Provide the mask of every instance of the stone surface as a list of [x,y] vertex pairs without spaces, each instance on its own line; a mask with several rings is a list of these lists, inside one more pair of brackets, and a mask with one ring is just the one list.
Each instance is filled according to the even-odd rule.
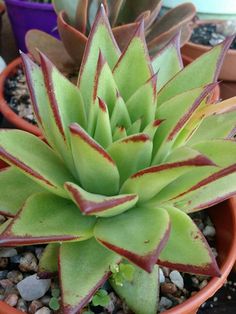
[[51,314],[52,312],[49,308],[45,307],[44,307],[40,309],[36,312],[34,313],[37,314]]
[[162,269],[159,267],[159,283],[164,283],[165,281],[165,276]]
[[215,228],[213,226],[209,226],[209,225],[205,227],[203,231],[204,236],[213,237],[215,236],[216,232]]
[[7,275],[7,278],[13,282],[15,284],[16,284],[21,281],[23,280],[23,276],[22,273],[16,270],[12,270],[14,271],[10,271]]
[[36,274],[33,275],[28,277],[27,277],[17,284],[17,288],[22,298],[27,301],[32,301],[40,298],[43,297],[50,287],[51,280],[47,279],[38,279]]
[[17,253],[16,249],[12,248],[1,248],[0,251],[0,257],[12,257],[16,255],[17,255]]
[[183,289],[184,287],[184,281],[182,275],[181,276],[180,272],[174,270],[174,271],[171,272],[169,276],[171,281],[180,289]]
[[31,314],[33,314],[38,310],[43,307],[42,301],[41,303],[39,300],[34,300],[34,302],[33,300],[29,306],[28,312]]
[[7,267],[8,265],[8,258],[4,257],[0,257],[0,269],[3,269]]
[[17,304],[16,308],[23,312],[27,312],[27,306],[26,302],[22,299],[19,299],[17,303]]
[[20,263],[19,268],[22,272],[37,272],[38,268],[38,263],[36,258],[34,254],[30,252],[25,252],[20,259]]
[[18,299],[19,298],[17,294],[9,294],[4,300],[4,302],[13,307],[17,305]]

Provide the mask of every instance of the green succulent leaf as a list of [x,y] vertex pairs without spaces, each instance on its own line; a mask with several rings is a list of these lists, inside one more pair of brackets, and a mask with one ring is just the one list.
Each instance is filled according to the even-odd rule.
[[[121,126],[125,129],[128,129],[131,125],[131,121],[129,113],[127,109],[127,103],[126,105],[123,99],[120,95],[117,95],[117,98],[115,104],[114,109],[111,116],[111,125],[113,132],[115,132],[117,127]],[[113,140],[115,141],[116,140],[113,136]]]
[[108,62],[110,68],[113,68],[118,60],[120,55],[119,49],[114,39],[105,11],[103,6],[101,6],[98,14],[93,25],[85,50],[80,70],[78,84],[84,98],[85,105],[89,106],[92,96],[95,74],[100,50],[104,57]]
[[126,129],[122,126],[117,126],[114,131],[113,134],[113,142],[123,139],[123,138],[128,136],[127,135]]
[[52,194],[46,193],[42,193],[33,195],[27,199],[22,209],[19,213],[13,220],[6,230],[0,235],[0,245],[17,245],[36,244],[65,241],[83,241],[93,236],[93,227],[95,223],[95,218],[82,216],[78,208],[70,200],[64,199]]
[[[157,105],[159,106],[173,97],[188,90],[196,88],[216,81],[219,73],[220,67],[223,61],[223,59],[227,50],[230,45],[233,38],[230,37],[220,44],[216,46],[208,52],[204,54],[186,67],[178,73],[170,80],[163,87],[158,94],[157,99]],[[198,73],[198,75],[195,74]]]
[[0,213],[5,216],[9,216],[12,217],[16,215],[23,205],[26,199],[32,194],[45,191],[42,187],[26,176],[14,167],[8,167],[0,171]]
[[[149,79],[151,78],[153,74],[151,66],[145,41],[144,29],[144,25],[141,23],[136,31],[134,36],[129,44],[127,48],[123,53],[114,68],[113,71],[114,78],[119,89],[119,91],[124,100],[127,101],[134,92],[140,87]],[[129,69],[129,71],[126,70]],[[129,78],[132,77],[132,79]]]
[[[44,250],[42,255],[40,258],[38,268],[38,276],[41,278],[46,278],[50,277],[54,275],[58,272],[58,260],[60,244],[58,243],[51,243],[47,245],[47,246]],[[54,295],[53,295],[55,297],[59,297]]]
[[202,155],[195,155],[195,157],[187,159],[187,158],[180,161],[167,163],[156,166],[151,167],[141,170],[133,175],[125,181],[121,189],[121,193],[134,193],[138,195],[139,199],[138,203],[141,204],[149,200],[157,195],[161,190],[179,177],[197,167],[210,166],[215,165],[209,159]]
[[[97,240],[109,249],[124,257],[145,270],[151,272],[163,247],[168,239],[170,228],[168,215],[166,211],[160,208],[153,208],[145,207],[143,208],[134,208],[124,213],[117,216],[104,219],[99,219],[96,224],[94,230],[94,235]],[[133,224],[129,224],[131,220]]]
[[56,311],[60,309],[60,304],[57,298],[55,297],[53,297],[50,299],[49,306],[52,310]]
[[110,272],[110,265],[120,262],[120,257],[116,254],[104,248],[93,239],[88,239],[90,240],[74,243],[62,243],[60,251],[60,277],[62,284],[61,288],[62,290],[62,296],[64,312],[69,314],[76,313],[84,307],[99,287],[102,286],[109,276]]
[[77,185],[69,182],[65,183],[65,187],[69,193],[72,199],[75,203],[80,209],[83,214],[88,215],[95,215],[99,217],[108,217],[117,215],[133,207],[136,203],[138,199],[137,195],[133,194],[120,195],[107,197],[107,196],[89,193]]
[[120,298],[125,301],[125,302],[134,313],[141,314],[154,314],[157,312],[159,288],[158,285],[158,267],[159,266],[155,265],[152,272],[148,273],[138,267],[135,267],[135,272],[134,272],[132,281],[126,281],[121,285],[117,285],[114,280],[110,280],[111,285]]
[[[46,189],[62,197],[67,197],[67,195],[63,188],[64,181],[74,181],[73,177],[57,154],[46,144],[41,140],[32,134],[18,130],[0,130],[0,154],[1,158],[10,164],[15,166],[23,173],[41,185]],[[21,143],[20,145],[16,145],[15,143]]]
[[152,142],[149,137],[143,133],[139,133],[139,134],[126,137],[113,143],[109,146],[107,150],[110,155],[115,162],[119,171],[120,177],[120,183],[122,184],[129,176],[133,174],[139,170],[147,167],[150,165],[152,152]]
[[162,251],[159,257],[158,264],[182,271],[187,271],[191,273],[202,274],[210,276],[219,276],[220,272],[210,247],[201,232],[196,225],[187,214],[176,208],[172,207],[165,207],[170,217],[171,223],[171,231],[169,239],[165,247]]
[[[78,177],[79,177],[82,187],[89,192],[97,194],[108,195],[113,195],[118,192],[119,184],[119,173],[117,168],[114,162],[108,153],[96,142],[77,124],[73,124],[70,126],[71,136],[71,140],[72,152]],[[69,181],[74,181],[72,180],[66,180]]]
[[106,290],[102,289],[99,289],[93,297],[92,302],[93,305],[96,306],[102,306],[104,307],[108,305],[110,300],[110,298]]

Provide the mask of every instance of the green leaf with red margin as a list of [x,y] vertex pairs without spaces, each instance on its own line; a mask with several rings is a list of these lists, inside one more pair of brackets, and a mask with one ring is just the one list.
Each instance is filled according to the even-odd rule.
[[40,257],[39,262],[37,274],[39,278],[43,279],[44,278],[49,278],[54,276],[58,271],[58,259],[59,255],[60,243],[51,243],[46,246],[46,247],[43,252],[42,256]]
[[121,126],[117,126],[114,131],[113,134],[113,142],[114,142],[121,139],[125,137],[127,137],[127,133],[125,128]]
[[112,143],[108,148],[107,151],[112,158],[116,163],[120,176],[120,184],[122,184],[129,176],[146,167],[150,166],[152,154],[152,149],[153,145],[151,140],[150,140],[149,136],[143,133],[138,133],[140,134],[132,135]]
[[133,123],[127,130],[127,135],[133,135],[138,133],[141,132],[141,127],[142,121],[143,120],[139,119]]
[[188,90],[196,88],[216,81],[225,55],[234,37],[228,37],[225,41],[211,49],[210,51],[204,54],[197,59],[175,75],[172,79],[165,84],[158,94],[157,99],[157,105],[158,107],[163,103],[167,101],[173,97]]
[[175,35],[173,39],[153,57],[151,61],[154,73],[158,72],[157,89],[158,91],[171,79],[183,68],[183,66],[180,49],[180,33],[176,35]]
[[110,266],[119,263],[121,259],[118,255],[106,249],[98,243],[97,243],[95,239],[88,239],[90,240],[74,243],[63,243],[61,246],[59,260],[60,278],[62,295],[63,311],[67,314],[74,314],[79,312],[83,307],[87,305],[91,298],[99,287],[103,285],[110,275]]
[[49,98],[46,89],[42,72],[41,68],[30,59],[27,55],[22,53],[22,59],[25,71],[27,81],[32,101],[34,111],[37,122],[43,134],[52,148],[58,152],[67,163],[70,167],[73,172],[73,166],[69,149],[64,137],[64,129],[59,127],[60,116],[58,116],[58,108],[54,106],[51,106]]
[[98,109],[96,125],[94,135],[93,137],[95,141],[99,143],[103,148],[107,148],[112,142],[112,133],[109,115],[108,109],[106,104],[103,100],[99,98],[98,101],[98,105],[99,103]]
[[61,198],[55,195],[48,193],[38,193],[40,194],[35,194],[28,198],[22,209],[12,221],[12,222],[4,232],[0,235],[0,244],[4,246],[13,246],[31,244],[51,243],[69,241],[83,241],[93,236],[93,229],[95,222],[95,217],[87,217],[82,215],[77,207],[71,200]]
[[131,126],[131,122],[128,110],[127,109],[127,103],[126,105],[122,97],[118,94],[117,97],[115,104],[114,109],[111,116],[111,125],[113,132],[118,126],[118,128],[122,126],[123,128],[127,129]]
[[[74,159],[76,170],[82,186],[86,191],[97,194],[108,195],[113,195],[117,194],[119,186],[119,173],[117,167],[115,163],[107,152],[96,142],[77,124],[73,124],[70,126],[71,136],[71,146],[72,152]],[[66,180],[69,181],[74,181],[72,180]]]
[[0,171],[0,213],[5,216],[14,217],[21,208],[27,198],[31,195],[35,193],[46,191],[40,185],[36,183],[18,170],[14,167],[7,167]]
[[103,6],[101,6],[99,10],[94,23],[88,39],[80,69],[78,84],[84,97],[85,104],[88,108],[92,99],[93,88],[94,84],[94,80],[96,73],[97,63],[100,51],[109,64],[110,68],[113,68],[117,61],[120,55],[120,51],[116,43],[111,30],[108,19]]
[[157,76],[155,75],[150,79],[133,94],[126,103],[126,104],[129,114],[132,123],[141,118],[142,119],[142,123],[141,127],[142,129],[149,123],[155,119],[156,103],[156,88]]
[[64,11],[67,13],[69,20],[72,25],[75,23],[77,10],[78,2],[79,4],[80,0],[67,1],[61,0],[53,0],[52,3],[53,1],[54,8],[57,14],[58,14],[62,11]]
[[11,218],[10,218],[4,222],[0,225],[0,234],[2,234],[11,223],[13,219]]
[[136,203],[138,199],[138,196],[134,194],[128,194],[113,196],[109,197],[101,195],[89,193],[77,185],[70,182],[65,183],[65,187],[70,195],[72,199],[75,203],[80,209],[83,214],[88,215],[94,215],[100,217],[108,217],[120,214],[125,211],[133,207]]
[[155,314],[157,313],[159,290],[158,280],[159,274],[158,266],[156,264],[153,270],[150,274],[138,267],[133,266],[135,270],[132,281],[130,282],[126,280],[122,286],[116,285],[115,281],[109,280],[114,290],[118,295],[128,306],[130,310],[137,314]]
[[181,271],[211,276],[220,276],[220,272],[213,254],[209,245],[201,232],[196,225],[187,214],[176,208],[170,206],[165,208],[170,216],[171,226],[171,230],[169,239],[166,245],[160,254],[157,264]]
[[153,267],[157,260],[160,253],[169,237],[170,230],[169,217],[165,209],[149,207],[137,208],[137,207],[117,216],[104,219],[98,219],[94,229],[94,235],[97,240],[109,249],[117,253],[148,272],[152,271]]
[[150,167],[139,171],[126,180],[121,188],[120,193],[134,193],[138,195],[139,199],[138,204],[145,202],[156,196],[161,190],[179,177],[197,167],[197,168],[205,166],[213,165],[212,161],[202,155],[198,155],[188,159],[188,158],[175,162],[162,164],[157,166]]
[[[67,197],[67,193],[64,191],[63,184],[67,181],[75,181],[74,177],[73,177],[57,154],[46,144],[41,140],[35,136],[27,132],[18,130],[2,129],[0,132],[0,157],[8,163],[17,167],[22,172],[48,190],[62,197]],[[21,143],[18,145],[15,143]]]
[[160,126],[157,130],[154,140],[153,156],[152,165],[162,163],[168,153],[171,149],[178,135],[185,126],[189,120],[210,92],[215,86],[213,83],[205,87],[202,87],[187,91],[174,97],[168,101],[164,103],[158,108],[156,116],[160,120],[165,120]]
[[143,133],[147,134],[152,140],[153,140],[153,139],[158,128],[163,121],[164,123],[164,120],[161,120],[157,119],[155,120],[150,123],[144,128]]
[[136,90],[140,87],[149,79],[153,76],[153,73],[146,45],[144,31],[144,26],[141,22],[135,33],[126,50],[122,54],[119,60],[115,66],[113,70],[113,74],[120,93],[123,99],[126,101],[131,97]]

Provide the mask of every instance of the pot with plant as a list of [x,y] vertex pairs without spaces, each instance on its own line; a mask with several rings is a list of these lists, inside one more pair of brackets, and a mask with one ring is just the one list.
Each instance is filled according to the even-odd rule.
[[[0,173],[0,195],[1,213],[9,218],[1,225],[0,243],[3,247],[48,244],[40,260],[38,275],[43,278],[59,274],[62,313],[73,314],[86,310],[93,295],[97,301],[107,297],[105,290],[96,293],[99,288],[109,283],[112,288],[134,313],[156,313],[158,305],[158,264],[172,269],[215,277],[203,291],[172,310],[168,313],[194,313],[203,302],[222,285],[235,260],[235,238],[228,236],[229,230],[235,237],[235,213],[233,200],[227,205],[222,205],[223,213],[214,207],[212,216],[218,232],[225,241],[221,246],[223,261],[219,270],[213,254],[203,235],[191,218],[191,213],[204,209],[236,194],[236,167],[235,162],[236,144],[233,139],[236,116],[236,98],[212,105],[207,104],[208,97],[217,83],[213,83],[217,76],[222,59],[232,39],[228,39],[183,70],[179,52],[179,36],[175,38],[151,60],[145,42],[143,21],[139,24],[126,49],[121,53],[116,42],[103,7],[101,7],[95,19],[84,53],[77,86],[64,77],[44,54],[40,53],[41,68],[26,55],[22,55],[24,67],[37,121],[46,142],[33,135],[23,131],[1,129],[0,134],[0,157],[11,166]],[[9,197],[9,191],[14,191],[16,198]],[[225,218],[228,226],[221,225]],[[227,246],[227,255],[223,257]]]
[[23,51],[26,51],[25,40],[25,34],[31,29],[38,29],[43,31],[54,36],[58,37],[58,33],[56,27],[56,15],[50,0],[5,0],[6,7],[18,48]]
[[[65,1],[54,1],[55,8],[58,13],[58,27],[62,41],[58,40],[49,34],[38,30],[29,31],[26,36],[26,44],[30,53],[39,64],[40,60],[37,50],[38,49],[48,56],[62,73],[73,81],[76,82],[81,61],[85,46],[88,39],[88,33],[92,24],[98,4],[103,2],[108,13],[114,35],[122,49],[127,45],[141,17],[145,19],[145,34],[149,44],[149,49],[153,54],[167,43],[178,31],[182,30],[181,45],[189,39],[190,33],[189,24],[196,13],[193,5],[189,4],[182,5],[172,10],[166,15],[159,19],[156,18],[161,8],[161,0],[156,0],[146,1],[140,0],[133,6],[133,1],[118,1],[117,3],[104,1],[80,1],[76,0],[71,2]],[[15,76],[20,64],[20,59],[12,62],[0,78],[0,108],[5,118],[12,125],[37,135],[40,132],[37,126],[33,125],[35,120],[32,114],[32,108],[28,105],[29,101],[29,97],[26,84],[22,82],[22,72],[20,69],[20,75]],[[216,93],[216,99],[218,99],[218,93]],[[20,79],[20,84],[16,81]]]

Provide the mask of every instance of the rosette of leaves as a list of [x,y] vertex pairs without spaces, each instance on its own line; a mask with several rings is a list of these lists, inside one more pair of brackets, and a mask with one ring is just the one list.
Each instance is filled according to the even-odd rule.
[[119,285],[111,280],[113,288],[135,313],[156,313],[158,289],[158,265],[164,265],[182,271],[213,276],[220,275],[215,259],[204,237],[188,214],[206,208],[236,193],[236,144],[233,140],[236,118],[236,98],[209,105],[208,100],[217,83],[215,83],[222,59],[233,38],[228,39],[184,69],[180,58],[179,37],[175,37],[169,44],[150,60],[145,40],[143,22],[138,26],[134,35],[125,50],[121,53],[112,33],[105,11],[102,7],[97,15],[89,37],[79,75],[78,86],[74,85],[61,74],[45,55],[41,54],[41,68],[26,55],[22,55],[24,67],[37,121],[46,141],[24,131],[7,129],[0,130],[0,157],[12,166],[0,172],[0,212],[9,218],[0,228],[0,242],[2,246],[48,244],[40,261],[39,276],[46,277],[59,272],[63,313],[70,314],[80,311],[109,277],[118,263],[132,263],[135,268],[132,281]]
[[140,0],[138,1],[128,0],[55,0],[54,6],[58,16],[58,28],[62,42],[44,32],[37,30],[30,30],[26,36],[26,44],[30,53],[34,56],[35,60],[41,62],[36,48],[48,56],[53,63],[64,73],[77,73],[81,62],[92,24],[98,8],[101,3],[103,3],[109,18],[113,34],[121,50],[123,50],[127,45],[134,33],[139,22],[144,18],[145,34],[149,50],[152,54],[161,48],[177,33],[181,31],[181,45],[188,41],[192,31],[190,24],[196,14],[195,7],[190,3],[186,3],[178,6],[159,18],[157,17],[160,11],[162,2],[161,0]]

